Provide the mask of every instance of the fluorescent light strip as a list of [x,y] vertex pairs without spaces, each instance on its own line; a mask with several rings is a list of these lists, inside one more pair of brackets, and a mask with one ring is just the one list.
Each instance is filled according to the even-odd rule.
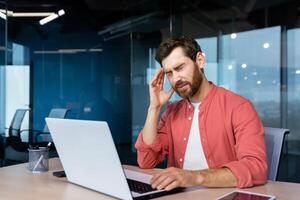
[[52,12],[19,12],[17,13],[12,13],[12,16],[15,17],[46,17],[56,13]]
[[12,17],[46,17],[52,14],[56,14],[53,12],[15,12],[7,10],[7,11],[3,9],[0,9],[0,13],[1,12],[6,15],[7,13],[7,16]]
[[0,18],[1,18],[5,20],[7,19],[7,18],[6,14],[5,14],[1,12],[0,13]]
[[58,14],[55,13],[50,15],[49,16],[44,18],[39,21],[40,25],[43,25],[59,17],[60,16],[64,15],[65,13],[66,12],[62,9],[58,11]]
[[62,9],[58,11],[58,15],[61,16],[65,14],[65,11]]
[[51,15],[42,19],[39,21],[40,25],[43,25],[59,17],[58,15],[54,13],[54,14]]
[[48,51],[38,50],[33,52],[36,54],[59,54],[59,52],[55,50],[53,51]]
[[33,52],[36,54],[72,54],[86,52],[101,52],[104,50],[100,48],[98,49],[93,48],[91,49],[66,49],[50,50],[37,50]]
[[13,11],[2,9],[0,9],[0,13],[1,12],[8,15],[9,16],[13,14]]
[[100,48],[101,49],[89,49],[89,52],[102,52],[104,50]]
[[85,52],[88,50],[86,49],[58,49],[58,52],[63,53],[74,53],[81,52]]

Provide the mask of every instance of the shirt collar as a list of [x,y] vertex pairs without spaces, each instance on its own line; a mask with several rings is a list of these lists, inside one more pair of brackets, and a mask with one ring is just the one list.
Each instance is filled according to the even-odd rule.
[[[203,107],[209,104],[212,100],[217,90],[217,87],[213,82],[209,81],[209,82],[211,86],[211,87],[208,93],[205,98],[201,101],[201,106]],[[185,102],[189,105],[193,107],[193,106],[189,99],[185,99]]]

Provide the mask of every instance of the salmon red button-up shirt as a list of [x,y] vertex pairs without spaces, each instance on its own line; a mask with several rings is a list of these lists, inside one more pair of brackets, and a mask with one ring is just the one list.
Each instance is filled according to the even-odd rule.
[[[209,168],[220,168],[224,167],[229,168],[236,177],[238,181],[238,187],[243,188],[266,183],[268,169],[264,136],[264,130],[261,122],[257,114],[250,101],[234,93],[211,83],[212,88],[200,104],[199,120],[200,136],[203,149]],[[138,163],[141,168],[153,168],[159,163],[163,161],[166,156],[168,157],[168,167],[174,167],[183,168],[183,163],[192,122],[193,112],[193,107],[187,98],[180,101],[169,105],[159,121],[157,129],[157,136],[152,144],[148,145],[143,142],[142,134],[140,133],[135,145],[138,155]]]

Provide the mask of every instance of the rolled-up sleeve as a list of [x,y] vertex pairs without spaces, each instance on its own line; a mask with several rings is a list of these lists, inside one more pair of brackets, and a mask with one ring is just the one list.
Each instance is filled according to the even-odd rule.
[[144,143],[142,135],[142,130],[139,134],[138,138],[136,142],[135,147],[137,150],[137,159],[138,163],[141,168],[153,168],[158,164],[163,161],[166,156],[168,153],[168,138],[169,126],[171,126],[167,123],[168,119],[168,108],[167,110],[163,115],[158,124],[157,129],[157,135],[153,143],[149,145]]
[[238,181],[238,188],[242,188],[251,187],[255,185],[260,185],[266,183],[267,179],[267,173],[268,169],[266,151],[264,133],[264,129],[262,124],[256,112],[251,103],[247,101],[239,106],[233,111],[232,116],[233,127],[236,141],[235,146],[234,146],[237,158],[237,161],[233,161],[223,165],[223,167],[229,168],[236,177]]

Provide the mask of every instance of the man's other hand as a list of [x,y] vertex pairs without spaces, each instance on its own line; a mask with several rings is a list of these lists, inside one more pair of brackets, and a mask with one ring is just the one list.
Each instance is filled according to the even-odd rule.
[[178,187],[189,187],[197,185],[200,185],[203,180],[203,178],[199,171],[193,171],[180,169],[178,168],[171,167],[166,169],[162,170],[153,176],[151,183],[152,187],[158,189],[164,189],[168,191]]

